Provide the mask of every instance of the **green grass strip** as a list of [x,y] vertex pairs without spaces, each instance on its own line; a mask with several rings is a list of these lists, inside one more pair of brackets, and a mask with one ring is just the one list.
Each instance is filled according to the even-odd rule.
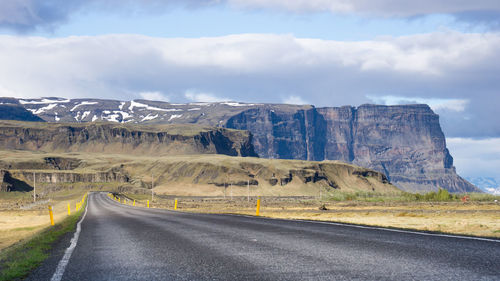
[[35,269],[40,266],[43,261],[49,257],[50,250],[57,241],[66,233],[75,231],[76,225],[85,208],[82,208],[78,211],[73,213],[61,222],[44,229],[33,237],[26,241],[21,242],[9,248],[3,253],[0,254],[0,281],[20,279],[26,277]]

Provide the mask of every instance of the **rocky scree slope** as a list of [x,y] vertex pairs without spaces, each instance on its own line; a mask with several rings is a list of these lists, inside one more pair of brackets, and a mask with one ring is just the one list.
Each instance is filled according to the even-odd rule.
[[439,123],[439,117],[426,105],[411,105],[391,106],[371,105],[317,108],[309,105],[253,104],[232,102],[176,104],[144,100],[126,101],[86,99],[41,98],[43,99],[12,99],[3,101],[19,104],[48,122],[75,122],[103,120],[122,123],[151,124],[197,124],[223,127],[250,131],[253,135],[252,144],[260,157],[284,159],[321,160],[339,160],[374,169],[386,174],[390,181],[403,190],[414,192],[436,190],[440,187],[453,192],[480,192],[478,188],[458,176],[453,165],[453,159],[446,147],[446,141]]

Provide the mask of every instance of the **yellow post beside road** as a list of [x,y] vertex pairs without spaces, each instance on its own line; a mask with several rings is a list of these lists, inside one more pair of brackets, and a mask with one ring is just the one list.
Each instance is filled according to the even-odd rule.
[[256,211],[256,216],[259,216],[260,214],[260,200],[262,199],[258,198],[257,202]]
[[48,207],[49,210],[50,222],[52,226],[54,225],[54,221],[53,214],[52,206],[50,204]]
[[135,206],[135,199],[133,202],[133,206]]
[[70,208],[70,203],[67,204],[68,211],[68,215],[72,214],[71,213]]
[[147,208],[149,208],[149,200],[147,200]]
[[176,198],[175,201],[174,210],[177,210],[178,205],[178,201]]

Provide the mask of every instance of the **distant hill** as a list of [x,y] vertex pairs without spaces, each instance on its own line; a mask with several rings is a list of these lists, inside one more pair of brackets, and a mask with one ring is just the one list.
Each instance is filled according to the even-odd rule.
[[[21,190],[25,185],[33,183],[33,172],[36,172],[38,187],[49,186],[60,188],[65,183],[111,183],[123,191],[150,194],[152,177],[154,176],[155,193],[166,194],[204,196],[219,196],[224,195],[246,196],[249,192],[254,196],[318,196],[321,191],[326,197],[332,191],[352,192],[362,192],[376,194],[401,194],[400,190],[388,182],[386,177],[381,173],[368,169],[349,164],[334,161],[314,162],[307,161],[266,159],[251,157],[232,157],[225,155],[182,155],[154,156],[94,153],[46,153],[26,151],[0,151],[0,183],[5,191]],[[2,183],[2,175],[6,175]]]
[[498,180],[492,177],[466,177],[466,179],[483,190],[484,191],[488,193],[496,195],[500,195],[500,180]]
[[11,104],[0,104],[0,120],[6,120],[29,121],[44,122],[46,121],[31,112],[27,110],[23,107],[19,105]]

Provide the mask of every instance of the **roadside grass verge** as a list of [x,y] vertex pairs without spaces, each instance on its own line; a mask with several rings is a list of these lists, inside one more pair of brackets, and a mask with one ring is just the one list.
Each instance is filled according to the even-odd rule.
[[450,193],[444,189],[440,189],[436,192],[434,191],[422,194],[416,193],[403,192],[390,194],[391,193],[365,192],[367,191],[349,192],[335,191],[328,194],[322,198],[322,201],[328,202],[329,201],[337,202],[350,201],[381,203],[386,202],[460,202],[464,196],[467,196],[467,201],[472,202],[494,202],[494,200],[500,201],[500,196],[483,193]]
[[85,208],[82,208],[78,211],[73,213],[62,221],[61,222],[43,229],[32,237],[26,240],[20,242],[4,250],[0,255],[0,281],[21,279],[29,275],[29,273],[35,269],[49,256],[49,252],[53,245],[65,234],[69,232],[73,232],[80,217]]

